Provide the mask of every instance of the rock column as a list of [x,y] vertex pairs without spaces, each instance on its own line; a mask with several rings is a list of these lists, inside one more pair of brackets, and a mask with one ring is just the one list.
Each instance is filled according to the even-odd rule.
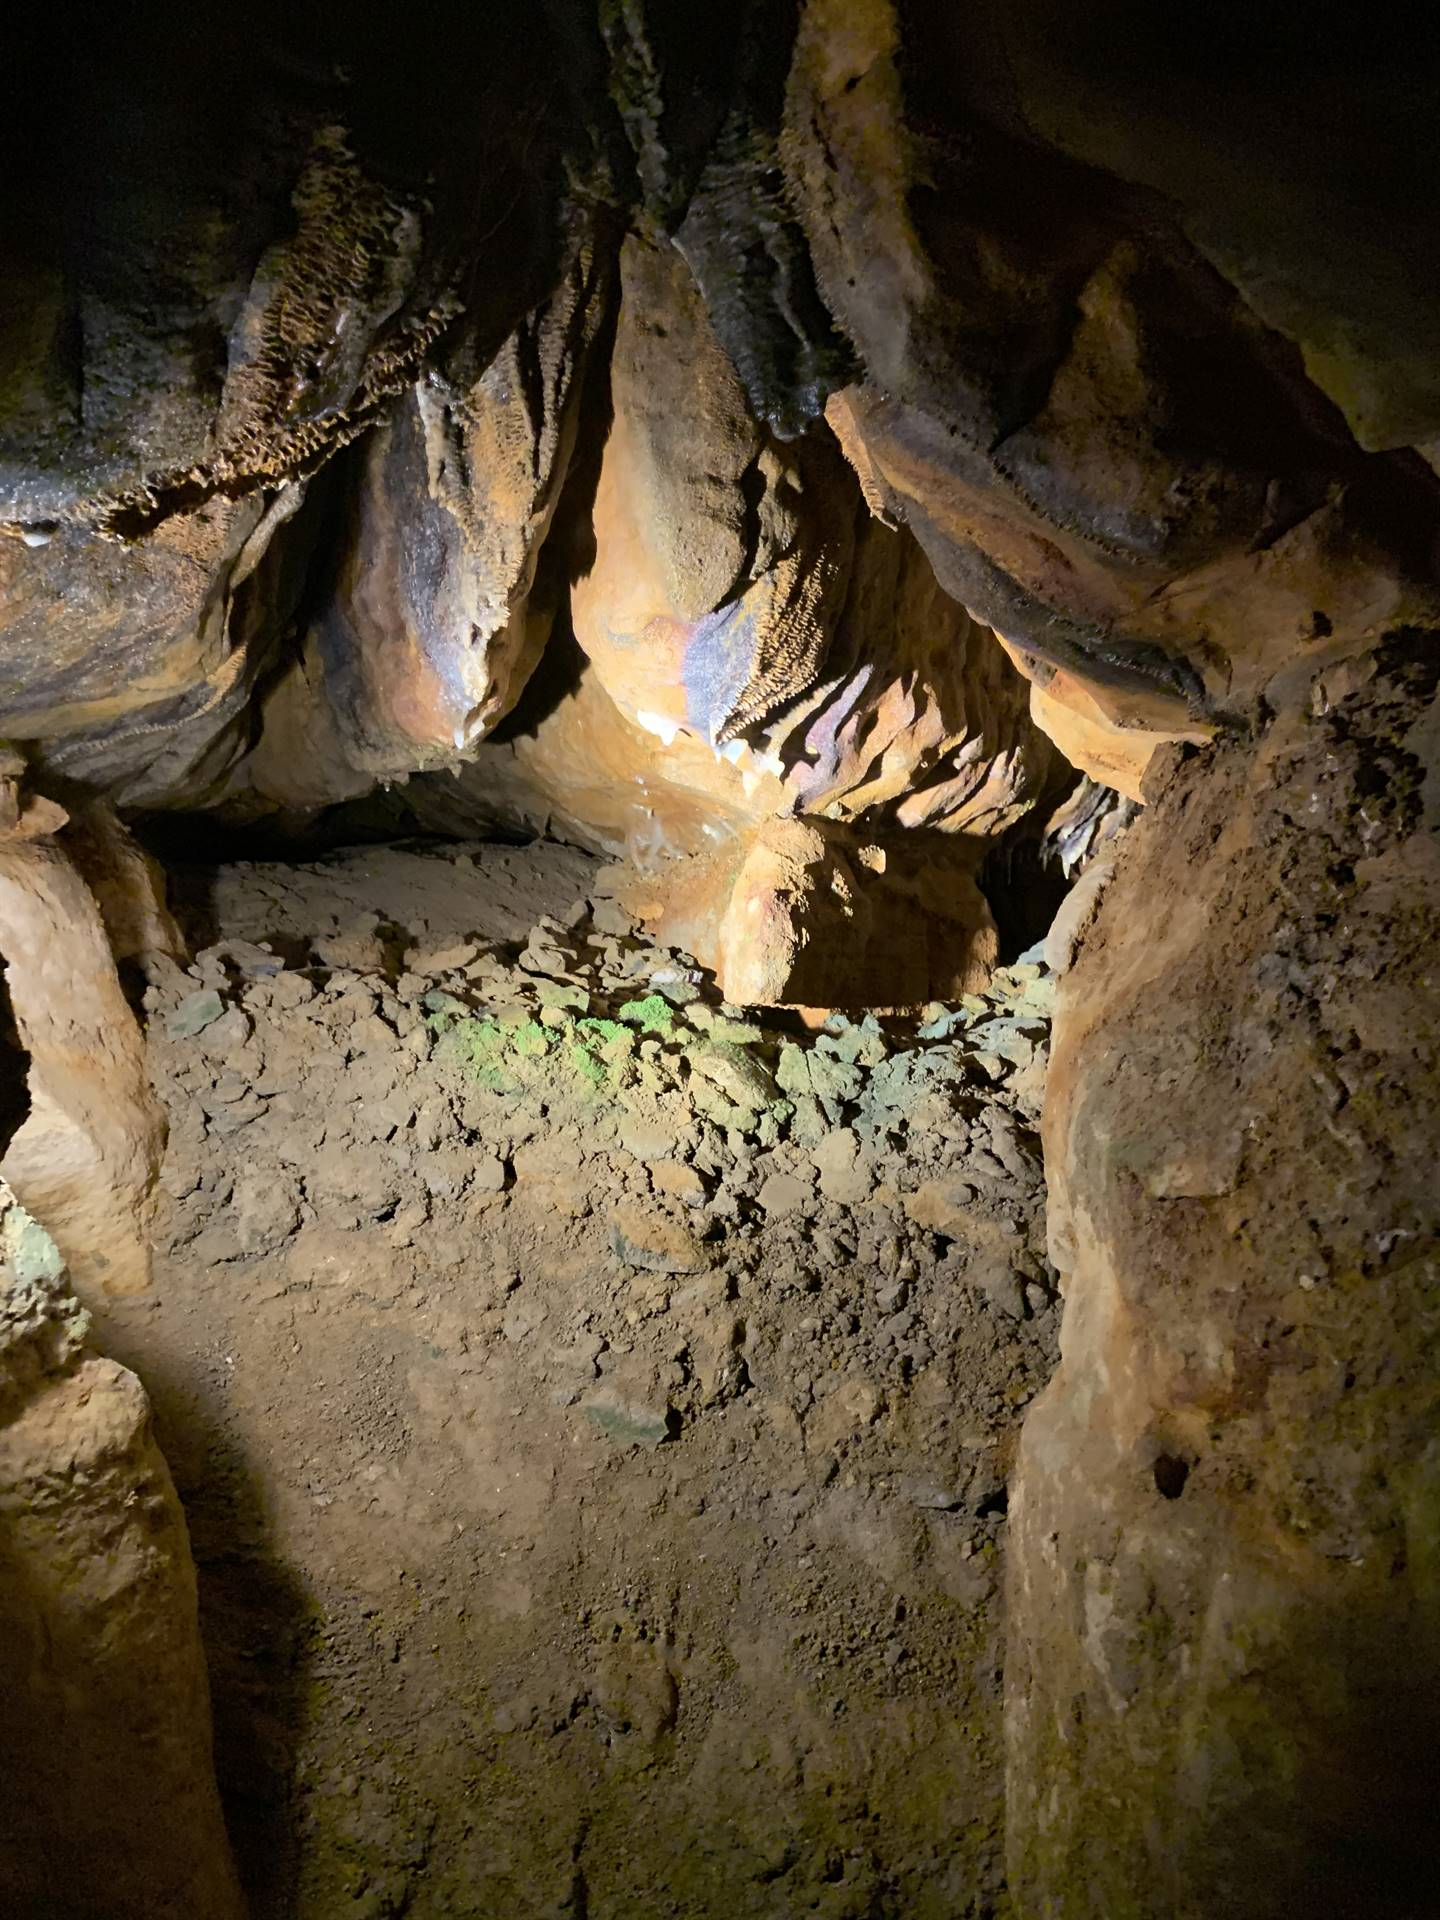
[[224,1829],[211,1759],[208,1689],[198,1627],[194,1569],[179,1501],[151,1431],[149,1405],[139,1381],[125,1369],[84,1349],[87,1316],[68,1291],[55,1245],[0,1182],[0,1737],[5,1757],[4,1817],[0,1821],[0,1911],[17,1920],[238,1920],[243,1910]]
[[1053,1251],[1067,1290],[1061,1369],[1027,1422],[1011,1504],[1011,1644],[1007,1671],[1011,1882],[1025,1920],[1274,1920],[1307,1912],[1369,1919],[1434,1912],[1440,1899],[1440,1839],[1431,1804],[1440,1697],[1440,1194],[1434,1151],[1440,1132],[1440,719],[1433,648],[1398,637],[1371,655],[1274,692],[1278,718],[1257,744],[1168,760],[1062,991],[1045,1126]]

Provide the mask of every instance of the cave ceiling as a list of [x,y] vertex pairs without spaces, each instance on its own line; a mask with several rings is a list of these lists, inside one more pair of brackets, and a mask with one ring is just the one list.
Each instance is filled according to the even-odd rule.
[[1055,799],[1066,759],[1136,798],[1156,746],[1242,730],[1283,697],[1296,661],[1346,659],[1388,631],[1436,624],[1440,367],[1436,177],[1425,60],[1361,22],[1227,8],[1161,33],[1138,0],[1078,13],[1047,0],[959,9],[925,0],[749,0],[729,10],[638,0],[560,0],[472,9],[426,0],[378,23],[280,6],[111,13],[57,48],[33,19],[17,35],[26,108],[8,121],[0,323],[0,730],[56,788],[100,793],[131,809],[200,806],[294,823],[397,782],[419,816],[457,805],[435,786],[457,772],[470,814],[558,826],[595,845],[694,852],[776,815],[809,814],[879,838],[922,827],[978,844]]

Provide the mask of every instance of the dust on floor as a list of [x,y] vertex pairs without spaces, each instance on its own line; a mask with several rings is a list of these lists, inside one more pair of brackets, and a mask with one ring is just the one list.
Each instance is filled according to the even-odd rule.
[[193,1528],[228,1816],[257,1916],[769,1920],[950,1920],[993,1913],[1002,1894],[1000,1707],[1005,1480],[1019,1414],[1052,1367],[1057,1315],[1044,1253],[1043,1186],[1035,1133],[1052,984],[1034,961],[1001,975],[991,995],[907,1024],[834,1018],[822,1032],[724,1007],[695,967],[638,936],[593,860],[568,849],[455,846],[356,850],[306,868],[239,864],[181,875],[179,907],[210,944],[188,973],[160,967],[147,993],[153,1071],[172,1120],[156,1289],[107,1313],[99,1338],[146,1379]]

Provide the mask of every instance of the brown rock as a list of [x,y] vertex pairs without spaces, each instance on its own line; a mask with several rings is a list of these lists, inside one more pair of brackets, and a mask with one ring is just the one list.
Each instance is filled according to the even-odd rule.
[[96,901],[115,962],[136,961],[149,968],[163,958],[188,960],[187,945],[166,903],[165,876],[160,864],[140,846],[109,806],[98,803],[73,812],[64,840],[65,849]]
[[[661,936],[713,966],[727,999],[737,1004],[861,1007],[912,1007],[933,999],[951,1000],[985,982],[996,951],[993,923],[961,853],[941,836],[895,837],[884,847],[829,822],[790,819],[766,822],[722,864],[721,858],[686,885],[695,905],[675,901],[659,923]],[[728,896],[719,891],[728,866]]]
[[26,1208],[50,1227],[81,1294],[134,1292],[150,1284],[149,1217],[164,1139],[163,1119],[146,1072],[140,1031],[123,994],[95,901],[56,842],[0,843],[0,947],[19,1037],[29,1056],[30,1112],[6,1150],[1,1170]]
[[683,1204],[693,1208],[703,1206],[708,1196],[705,1180],[697,1170],[684,1162],[672,1160],[663,1160],[651,1165],[649,1169],[652,1184],[656,1192],[678,1200]]
[[683,1223],[655,1207],[628,1203],[616,1208],[612,1218],[611,1239],[616,1254],[627,1266],[662,1275],[702,1272],[708,1264],[704,1249]]
[[[1254,699],[1285,656],[1317,637],[1343,634],[1353,650],[1405,607],[1437,614],[1430,546],[1436,512],[1394,465],[1365,461],[1238,295],[1198,261],[1180,233],[1141,227],[1122,189],[960,105],[974,76],[936,13],[902,13],[890,0],[812,0],[803,10],[787,92],[783,162],[823,295],[865,363],[869,381],[832,397],[827,412],[873,503],[913,528],[949,592],[1015,646],[1076,677],[1053,690],[1062,705],[1077,684],[1144,699],[1153,732],[1200,727]],[[902,55],[965,129],[964,137],[922,143],[906,125],[898,64]],[[1094,137],[1092,115],[1076,106],[1051,65],[1046,105],[1081,146]],[[1036,11],[1016,33],[1038,73],[1054,58]],[[1099,136],[1129,152],[1129,115]]]
[[1434,793],[1433,662],[1421,640],[1381,648],[1381,673],[1327,710],[1278,719],[1258,753],[1236,746],[1186,761],[1127,837],[1089,939],[1062,987],[1045,1120],[1051,1255],[1067,1279],[1062,1368],[1026,1423],[1011,1503],[1011,1613],[1008,1694],[1010,1881],[1023,1910],[1062,1916],[1124,1911],[1144,1885],[1148,1910],[1271,1919],[1308,1910],[1395,1914],[1423,1909],[1440,1868],[1424,1798],[1431,1730],[1440,1714],[1440,1600],[1415,1528],[1435,1507],[1434,1161],[1440,1057],[1431,957],[1440,925],[1439,811],[1427,801],[1372,801],[1367,758],[1376,740],[1406,738]]
[[853,488],[833,450],[817,439],[781,443],[753,421],[736,371],[716,341],[702,302],[679,251],[631,237],[622,249],[622,296],[612,368],[614,416],[595,501],[595,562],[571,594],[575,632],[603,687],[625,715],[665,742],[684,726],[715,749],[741,737],[813,681],[844,596],[854,524]]
[[0,1691],[0,1728],[10,1765],[7,1816],[0,1830],[0,1900],[7,1912],[60,1920],[152,1920],[241,1920],[242,1909],[212,1770],[208,1690],[199,1634],[194,1571],[179,1501],[151,1433],[149,1406],[138,1379],[112,1361],[90,1355],[33,1390],[23,1410],[0,1428],[0,1626],[6,1649],[6,1684]]
[[883,1395],[873,1382],[860,1376],[853,1376],[840,1382],[821,1402],[805,1423],[805,1444],[809,1451],[828,1451],[872,1425],[878,1417],[883,1405]]

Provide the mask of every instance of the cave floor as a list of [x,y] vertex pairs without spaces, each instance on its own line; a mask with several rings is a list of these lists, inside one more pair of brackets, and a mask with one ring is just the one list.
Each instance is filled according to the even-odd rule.
[[910,1022],[756,1016],[722,1008],[710,982],[632,929],[597,862],[568,848],[448,844],[353,850],[306,867],[239,863],[175,876],[196,965],[155,964],[146,998],[153,1074],[171,1117],[153,1289],[103,1313],[97,1338],[145,1379],[193,1532],[226,1810],[257,1920],[438,1915],[960,1919],[1002,1902],[1000,1709],[1005,1482],[1020,1415],[1053,1366],[1057,1313],[1045,1260],[1038,1112],[1052,984],[1034,962],[1002,974],[990,996]]

